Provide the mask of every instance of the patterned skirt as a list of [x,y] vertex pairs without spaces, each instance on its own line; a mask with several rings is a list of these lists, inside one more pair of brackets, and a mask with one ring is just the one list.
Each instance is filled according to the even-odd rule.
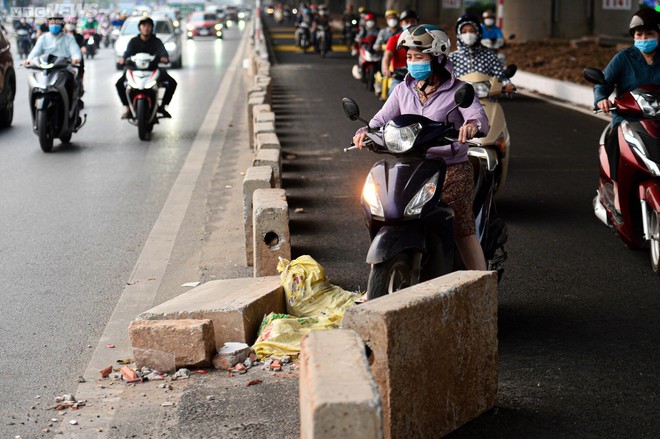
[[472,203],[474,188],[474,177],[473,168],[470,161],[464,162],[448,166],[443,189],[442,200],[450,206],[454,211],[453,233],[455,238],[462,238],[476,234],[476,229]]

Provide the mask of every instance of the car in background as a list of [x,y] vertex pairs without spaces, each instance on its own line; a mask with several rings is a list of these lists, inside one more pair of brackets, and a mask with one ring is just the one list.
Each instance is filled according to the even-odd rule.
[[198,11],[191,13],[188,19],[186,27],[187,35],[188,39],[192,39],[195,37],[201,37],[212,36],[219,39],[223,38],[223,25],[217,14],[213,12],[203,11]]
[[[183,59],[182,52],[181,31],[177,30],[169,17],[165,15],[159,15],[155,14],[150,17],[154,20],[154,32],[157,37],[162,40],[168,53],[171,68],[181,68]],[[131,38],[139,34],[138,22],[144,17],[140,16],[131,16],[124,22],[114,46],[115,52],[115,60],[122,57]],[[117,70],[122,70],[124,66],[116,63]]]
[[13,120],[14,108],[14,101],[16,90],[16,79],[13,58],[10,51],[11,46],[3,27],[0,31],[0,128],[8,128],[11,124]]
[[239,19],[239,12],[237,7],[235,6],[226,6],[224,10],[225,15],[225,19],[228,23],[229,22],[237,23]]

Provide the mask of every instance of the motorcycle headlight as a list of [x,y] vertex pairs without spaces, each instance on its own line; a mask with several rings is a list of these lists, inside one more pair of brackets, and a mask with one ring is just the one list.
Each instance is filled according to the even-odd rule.
[[378,189],[373,179],[371,174],[369,174],[363,187],[362,196],[365,202],[369,205],[372,215],[376,216],[383,217],[384,215],[383,207],[378,194]]
[[646,92],[630,92],[636,101],[643,112],[644,116],[649,117],[653,117],[660,116],[660,106],[659,97],[657,94]]
[[478,98],[484,98],[488,96],[490,92],[491,84],[490,82],[484,81],[485,82],[480,82],[470,83],[473,87]]
[[217,23],[217,25],[216,23],[214,27],[215,29],[216,30],[221,30],[223,26],[222,25],[221,23]]
[[411,200],[406,207],[404,214],[406,216],[416,216],[420,214],[422,209],[427,202],[432,199],[437,189],[439,176],[439,172],[430,177],[424,185]]
[[186,26],[187,30],[192,31],[194,30],[194,26],[193,24],[189,24]]
[[402,153],[410,150],[413,146],[416,138],[422,128],[421,122],[403,127],[398,127],[390,121],[386,125],[384,131],[384,138],[387,149],[396,153]]
[[176,50],[176,43],[172,41],[171,41],[164,44],[165,47],[168,52],[171,52]]

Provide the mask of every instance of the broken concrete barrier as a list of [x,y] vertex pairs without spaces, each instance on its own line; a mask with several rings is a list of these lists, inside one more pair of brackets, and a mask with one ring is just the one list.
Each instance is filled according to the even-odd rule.
[[277,267],[280,258],[291,260],[291,245],[290,240],[288,206],[284,189],[256,189],[253,195],[253,236],[254,258],[254,277],[267,276],[278,274]]
[[[461,271],[434,279],[349,309],[344,314],[342,328],[355,330],[371,350],[371,369],[379,386],[383,404],[385,438],[418,437],[442,437],[495,406],[498,379],[497,302],[497,276],[495,272]],[[414,371],[410,371],[410,365],[415,365]]]
[[279,276],[266,277],[230,279],[211,281],[194,288],[139,315],[138,320],[208,319],[213,321],[216,350],[220,350],[226,342],[241,342],[252,345],[256,339],[257,333],[264,316],[272,312],[286,313],[284,293]]
[[369,368],[364,344],[355,331],[347,330],[329,330],[309,333],[302,339],[299,384],[301,427],[301,439],[379,439],[383,437],[382,420],[382,409],[378,388]]
[[135,361],[138,368],[146,367],[163,372],[169,372],[177,368],[186,366],[193,367],[209,367],[214,353],[216,349],[214,335],[213,322],[208,319],[197,320],[182,319],[178,320],[135,320],[131,322],[128,329],[130,341]]
[[253,161],[253,167],[269,166],[272,170],[273,178],[273,188],[281,188],[281,150],[277,149],[264,149],[262,150],[258,150],[255,158]]
[[249,129],[249,145],[252,150],[257,146],[254,143],[255,136],[254,133],[254,125],[256,122],[256,115],[262,112],[271,112],[271,107],[269,104],[263,103],[264,104],[248,105],[248,118],[247,118]]
[[259,151],[266,149],[274,149],[281,150],[281,145],[278,136],[273,132],[268,133],[261,133],[256,136],[256,150]]

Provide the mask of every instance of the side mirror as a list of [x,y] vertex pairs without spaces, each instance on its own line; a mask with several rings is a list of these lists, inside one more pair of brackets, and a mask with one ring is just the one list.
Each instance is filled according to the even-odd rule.
[[583,72],[584,78],[588,81],[595,84],[606,84],[607,82],[602,71],[598,69],[594,68],[585,68]]
[[516,38],[516,34],[512,34],[510,35],[509,35],[508,39],[511,40],[515,39]]
[[457,107],[466,108],[470,106],[473,103],[475,94],[474,89],[471,84],[466,84],[462,85],[455,93],[454,98],[455,103]]
[[354,121],[359,119],[360,115],[360,111],[358,106],[356,102],[349,98],[342,98],[342,106],[345,114],[350,120]]
[[517,71],[517,65],[513,64],[506,66],[506,68],[504,70],[504,75],[506,78],[510,78],[514,76]]

